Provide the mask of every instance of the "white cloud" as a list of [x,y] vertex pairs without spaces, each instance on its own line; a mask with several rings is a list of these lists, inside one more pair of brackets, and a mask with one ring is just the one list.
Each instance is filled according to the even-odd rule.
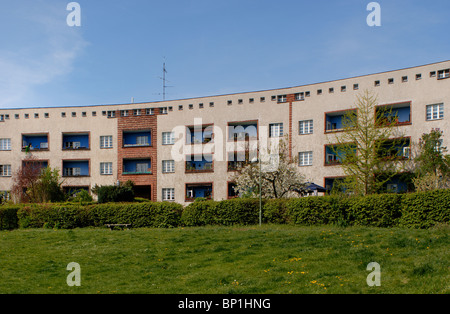
[[67,12],[64,6],[52,4],[37,2],[36,8],[31,8],[16,14],[21,14],[20,19],[23,26],[27,31],[26,35],[14,27],[20,27],[20,23],[15,24],[11,30],[24,38],[16,38],[16,44],[7,48],[0,49],[0,107],[5,108],[32,106],[38,96],[37,88],[72,73],[74,63],[79,55],[83,52],[87,44],[82,35],[81,29],[67,26],[66,21]]

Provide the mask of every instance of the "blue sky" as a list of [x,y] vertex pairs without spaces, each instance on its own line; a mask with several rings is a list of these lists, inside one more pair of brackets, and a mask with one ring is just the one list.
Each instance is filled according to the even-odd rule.
[[135,102],[162,101],[162,62],[166,61],[168,85],[166,99],[177,99],[296,86],[426,64],[450,59],[450,18],[450,0],[380,0],[382,26],[370,27],[366,24],[368,0],[221,0],[168,0],[160,1],[138,0],[79,0],[81,11],[81,27],[69,27],[66,22],[68,0],[1,0],[0,5],[0,108],[72,106],[127,103],[134,97]]

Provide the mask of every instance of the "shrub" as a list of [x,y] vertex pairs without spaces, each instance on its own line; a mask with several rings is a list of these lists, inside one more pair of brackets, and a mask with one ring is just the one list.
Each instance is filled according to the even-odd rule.
[[401,206],[401,217],[399,220],[400,225],[404,227],[421,228],[429,228],[442,223],[446,224],[450,222],[450,190],[437,190],[426,192],[422,192],[407,194],[403,196],[403,200]]
[[118,186],[114,185],[110,185],[108,186],[104,186],[96,187],[95,192],[98,197],[98,203],[103,204],[101,203],[118,202],[133,202],[134,196],[133,187],[129,185],[122,185]]
[[346,199],[332,196],[324,196],[322,197],[308,197],[296,199],[291,199],[287,204],[288,210],[292,223],[296,224],[309,225],[340,223],[343,221],[347,221],[345,206]]
[[378,195],[372,195],[349,198],[347,203],[348,219],[351,224],[358,225],[380,227],[392,227],[398,225],[398,221],[401,215],[401,207],[402,195],[398,194],[380,194]]
[[259,200],[251,198],[234,198],[236,199],[225,200],[217,202],[215,210],[217,214],[217,223],[221,225],[246,225],[257,224],[259,220]]
[[11,206],[0,206],[0,230],[10,230],[18,228],[19,224],[18,225],[18,220],[17,213],[20,208],[20,206],[15,206],[9,205]]
[[292,218],[289,214],[289,211],[287,205],[288,199],[273,199],[271,200],[267,200],[264,205],[263,209],[264,217],[265,221],[269,223],[280,224],[292,223]]
[[182,213],[181,220],[182,224],[186,226],[197,226],[214,225],[218,224],[218,219],[216,210],[216,206],[217,202],[210,200],[200,201],[194,202],[185,207]]

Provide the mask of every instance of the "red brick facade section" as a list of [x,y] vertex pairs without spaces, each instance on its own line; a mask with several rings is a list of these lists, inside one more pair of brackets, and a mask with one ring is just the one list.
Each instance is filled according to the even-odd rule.
[[[120,112],[116,113],[118,124],[117,144],[118,146],[118,164],[117,168],[118,172],[118,180],[121,182],[125,182],[129,180],[133,181],[136,186],[151,186],[151,200],[157,201],[157,170],[158,166],[157,151],[157,142],[158,138],[157,134],[157,116],[159,113],[159,109],[154,108],[155,111],[153,115],[145,115],[145,109],[142,109],[140,115],[133,115],[133,110],[129,110],[128,116],[120,116]],[[123,131],[138,131],[140,130],[151,130],[151,145],[143,147],[124,147],[123,142]],[[123,174],[123,159],[132,159],[134,158],[150,158],[151,162],[151,174]]]

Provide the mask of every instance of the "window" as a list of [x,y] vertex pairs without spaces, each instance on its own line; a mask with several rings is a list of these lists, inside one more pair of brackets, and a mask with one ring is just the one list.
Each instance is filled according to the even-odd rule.
[[165,173],[174,173],[175,171],[175,165],[174,160],[163,160],[162,163],[162,172]]
[[39,118],[39,114],[37,113],[35,113],[34,116],[34,118]]
[[393,84],[394,82],[394,78],[389,78],[388,80],[388,84]]
[[140,173],[144,173],[148,171],[148,163],[137,163],[136,166],[136,172]]
[[112,162],[101,162],[100,165],[100,174],[103,175],[112,175],[113,173],[112,166]]
[[76,117],[76,112],[72,112],[71,116],[72,114],[72,117]]
[[431,71],[430,73],[430,77],[436,77],[436,71]]
[[238,99],[238,104],[243,104],[243,99]]
[[377,80],[374,82],[374,86],[376,87],[380,86],[380,82],[381,81]]
[[154,113],[154,109],[152,108],[147,108],[146,111],[146,115],[153,115]]
[[24,116],[25,119],[29,119],[29,114],[27,113],[25,113]]
[[354,90],[358,90],[359,88],[359,84],[354,84],[353,87]]
[[204,104],[203,103],[199,103],[199,108],[202,109],[204,108]]
[[175,188],[163,188],[162,191],[162,197],[163,201],[171,201],[175,200],[174,189]]
[[334,88],[329,88],[329,93],[334,93]]
[[450,69],[444,69],[446,70],[442,70],[438,71],[438,79],[440,79],[449,78],[450,76]]
[[318,89],[317,91],[317,95],[322,95],[323,92],[322,89]]
[[123,117],[128,116],[128,110],[121,110],[120,113],[121,116]]
[[11,149],[11,139],[7,138],[3,139],[0,139],[0,151],[10,151]]
[[282,137],[283,135],[283,123],[277,123],[273,124],[269,124],[269,137]]
[[168,112],[167,107],[163,107],[159,108],[159,110],[160,114],[167,114]]
[[341,92],[346,92],[346,86],[341,86]]
[[254,103],[254,98],[249,98],[249,103]]
[[178,108],[178,110],[183,110],[183,105],[179,105]]
[[210,102],[209,105],[209,107],[214,107],[214,102]]
[[260,102],[265,102],[265,97],[260,97]]
[[232,100],[228,100],[227,103],[228,105],[232,105]]
[[44,113],[44,117],[46,118],[49,118],[49,113]]
[[304,92],[300,92],[302,93],[296,93],[295,96],[295,100],[300,100],[298,101],[304,100]]
[[64,168],[63,175],[64,176],[70,177],[73,176],[80,176],[81,174],[81,168],[80,168],[76,167],[78,168]]
[[97,112],[96,111],[92,111],[92,115],[93,117],[97,116]]
[[431,105],[427,105],[427,120],[434,120],[443,119],[444,117],[444,105],[442,104],[435,104]]
[[307,152],[299,152],[299,166],[311,166],[312,164],[313,156],[313,152],[311,151]]
[[138,116],[142,115],[141,114],[141,109],[134,109],[133,111],[133,115]]
[[422,79],[422,74],[416,74],[416,80],[418,80]]
[[305,97],[310,97],[310,91],[306,91],[305,93]]
[[0,165],[0,177],[8,177],[12,176],[11,171],[11,165]]
[[65,112],[61,112],[61,117],[65,118],[66,117],[66,113]]
[[111,136],[100,136],[100,148],[103,149],[108,148],[112,148],[113,146],[113,137]]
[[162,145],[173,145],[174,143],[174,132],[163,132],[162,135]]
[[299,134],[312,134],[313,132],[313,120],[306,120],[302,121],[299,121]]
[[87,117],[87,112],[82,112],[82,117]]
[[189,109],[193,109],[193,104],[189,104]]
[[408,82],[408,76],[403,76],[402,78],[402,82]]
[[20,118],[19,114],[15,114],[15,119],[19,119]]
[[148,142],[149,137],[147,136],[136,136],[136,144],[139,145],[149,145],[149,140]]
[[115,118],[116,116],[116,112],[114,111],[107,111],[107,117],[110,118]]

